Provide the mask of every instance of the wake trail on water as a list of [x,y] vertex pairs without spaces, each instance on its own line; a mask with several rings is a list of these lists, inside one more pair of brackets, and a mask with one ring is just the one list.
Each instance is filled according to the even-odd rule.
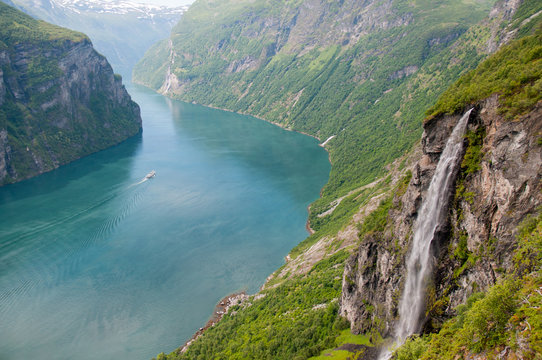
[[[39,225],[31,226],[29,230],[21,232],[20,234],[5,242],[4,241],[0,247],[0,250],[11,245],[28,238],[33,237],[42,233],[47,232],[52,229],[76,219],[105,204],[115,198],[116,194],[112,194],[83,209],[55,219],[51,221],[47,221],[44,223]],[[29,225],[26,223],[25,227]]]
[[[34,237],[36,241],[43,241],[48,242],[46,249],[41,249],[39,257],[33,257],[33,261],[29,263],[28,258],[31,254],[22,249],[13,248],[9,251],[4,252],[9,258],[9,264],[4,262],[4,266],[23,266],[19,281],[3,284],[4,289],[0,292],[0,301],[9,309],[14,301],[22,296],[32,293],[34,288],[48,284],[60,284],[71,277],[81,269],[81,264],[85,263],[85,254],[83,250],[107,240],[111,235],[121,224],[124,219],[137,207],[145,192],[145,187],[130,190],[129,187],[113,193],[80,211],[47,224],[36,227],[10,241],[15,247],[18,240]],[[106,214],[110,212],[112,216],[108,217],[98,225],[92,233],[88,233],[77,242],[46,238],[50,232],[54,232],[57,226],[63,227],[68,226],[77,227],[77,221],[85,216],[90,219],[96,214]],[[111,201],[122,198],[118,208]],[[111,204],[114,208],[103,208]]]
[[[4,264],[11,263],[12,266],[26,263],[29,254],[25,249],[35,249],[33,243],[42,242],[42,245],[52,250],[42,253],[43,256],[33,261],[33,265],[39,265],[43,268],[50,268],[55,267],[57,263],[53,259],[66,256],[71,257],[68,269],[64,268],[63,272],[71,272],[79,265],[80,257],[71,255],[83,249],[106,239],[137,206],[143,195],[145,188],[131,189],[132,185],[121,189],[114,190],[95,202],[84,208],[59,217],[55,217],[49,221],[41,221],[36,224],[25,224],[13,230],[0,245],[0,259]],[[78,221],[89,219],[96,215],[108,214],[109,212],[113,215],[100,223],[94,232],[80,238],[79,242],[61,240],[55,236],[55,230],[59,228],[66,229],[74,228]],[[113,203],[117,198],[122,200],[118,210],[108,211],[107,206]],[[23,243],[29,239],[32,243]],[[22,241],[23,247],[19,245]]]
[[125,190],[121,190],[118,192],[114,192],[101,199],[85,208],[67,215],[45,223],[31,227],[28,231],[22,232],[20,235],[5,243],[2,245],[9,245],[14,242],[42,233],[58,226],[79,218],[91,212],[96,209],[105,205],[114,199],[122,195],[131,188],[145,182],[149,179],[145,178],[139,182],[128,186]]
[[148,180],[150,179],[148,178],[143,178],[142,180],[136,183],[129,186],[129,188],[132,187],[139,185],[147,181]]
[[[139,191],[134,191],[132,195],[127,198],[123,203],[119,211],[113,212],[117,215],[111,217],[104,222],[102,224],[89,239],[88,243],[84,245],[89,245],[106,239],[122,222],[138,205],[140,201],[143,197],[144,189],[136,189]],[[146,180],[134,185],[136,185],[144,182],[149,179],[144,179]]]

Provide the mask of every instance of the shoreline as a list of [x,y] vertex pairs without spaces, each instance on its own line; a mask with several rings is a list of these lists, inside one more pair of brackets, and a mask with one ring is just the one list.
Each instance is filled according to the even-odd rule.
[[187,341],[175,351],[177,354],[184,353],[189,347],[192,343],[205,333],[205,331],[219,322],[232,306],[240,304],[247,298],[250,296],[244,291],[228,295],[221,299],[215,306],[215,308],[210,318],[204,326],[200,328],[193,334],[191,338]]
[[[328,156],[328,161],[332,167],[333,165],[331,160],[331,156],[329,150],[325,146],[330,140],[336,137],[334,134],[322,143],[320,143],[321,140],[317,137],[313,135],[297,130],[286,127],[278,123],[250,114],[243,112],[239,112],[228,109],[218,107],[210,105],[206,105],[195,102],[196,101],[188,102],[173,98],[164,94],[160,94],[162,95],[175,100],[196,105],[198,105],[218,110],[225,111],[241,115],[253,117],[254,118],[271,124],[279,127],[284,130],[294,132],[311,137],[315,139],[319,142],[318,146],[322,148],[327,152]],[[313,235],[315,232],[312,228],[310,224],[310,220],[309,216],[310,212],[310,203],[307,207],[307,218],[305,228],[309,235]],[[322,198],[323,186],[319,193],[319,198]],[[284,258],[287,259],[288,255]],[[329,181],[329,175],[328,177],[328,183]],[[324,185],[324,188],[327,183]]]
[[[315,232],[312,228],[310,223],[310,219],[308,215],[307,220],[305,226],[306,231],[309,233],[309,236],[314,234]],[[310,211],[311,205],[308,205],[307,208],[307,212],[310,216]],[[320,196],[321,198],[321,194],[320,192]]]
[[[225,296],[216,306],[211,317],[206,324],[194,333],[194,335],[180,347],[175,351],[179,354],[185,352],[193,342],[203,335],[205,331],[219,322],[228,311],[230,307],[241,303],[249,297],[244,291]],[[271,124],[279,127],[284,130],[294,132],[314,138],[318,141],[317,145],[325,150],[328,156],[328,161],[332,167],[331,155],[329,151],[325,146],[327,142],[337,135],[328,138],[323,144],[317,136],[309,134],[299,130],[288,128],[283,125],[261,117],[243,112],[239,112],[215,106],[198,103],[194,101],[190,102],[175,98],[167,94],[161,93],[143,84],[135,83],[148,88],[163,96],[173,100],[180,101],[189,104],[199,105],[205,107],[251,117]],[[307,205],[307,219],[304,227],[310,236],[316,232],[311,228],[309,215],[311,206]],[[318,198],[322,197],[323,190],[329,181],[329,174],[328,180],[320,190]],[[261,291],[274,272],[268,276],[268,277],[260,289]],[[289,252],[284,259],[287,263],[289,260]]]

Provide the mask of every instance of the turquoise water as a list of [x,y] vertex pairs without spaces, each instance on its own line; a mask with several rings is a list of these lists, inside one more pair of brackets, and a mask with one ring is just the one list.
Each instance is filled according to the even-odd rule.
[[[312,138],[284,130],[254,118],[169,100],[142,88],[132,87],[129,91],[141,107],[144,124],[143,134],[120,145],[85,158],[34,179],[0,188],[0,359],[148,359],[162,351],[170,352],[183,343],[207,321],[217,302],[227,294],[241,290],[255,292],[271,272],[280,266],[289,250],[307,236],[305,225],[308,204],[317,198],[330,170],[327,154]],[[157,172],[156,178],[140,182],[152,168]]]

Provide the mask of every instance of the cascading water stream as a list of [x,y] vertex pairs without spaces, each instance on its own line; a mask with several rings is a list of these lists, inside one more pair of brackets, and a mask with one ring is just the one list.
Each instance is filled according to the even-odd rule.
[[[413,236],[411,253],[407,261],[407,276],[404,290],[400,303],[399,312],[400,318],[398,326],[395,331],[395,340],[393,346],[398,346],[404,342],[407,337],[419,330],[419,320],[425,305],[425,290],[428,276],[431,272],[431,260],[430,247],[438,227],[445,219],[447,211],[447,206],[452,184],[456,175],[463,148],[463,139],[472,109],[470,109],[461,118],[451,134],[442,153],[417,219]],[[391,347],[381,352],[379,360],[389,359],[392,351]]]

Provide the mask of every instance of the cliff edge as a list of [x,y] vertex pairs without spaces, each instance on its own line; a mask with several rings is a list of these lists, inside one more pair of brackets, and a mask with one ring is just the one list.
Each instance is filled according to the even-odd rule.
[[49,171],[69,162],[119,143],[141,131],[141,120],[139,107],[130,97],[123,85],[121,77],[115,74],[106,59],[94,50],[91,42],[85,35],[36,20],[0,2],[0,185],[19,181]]

